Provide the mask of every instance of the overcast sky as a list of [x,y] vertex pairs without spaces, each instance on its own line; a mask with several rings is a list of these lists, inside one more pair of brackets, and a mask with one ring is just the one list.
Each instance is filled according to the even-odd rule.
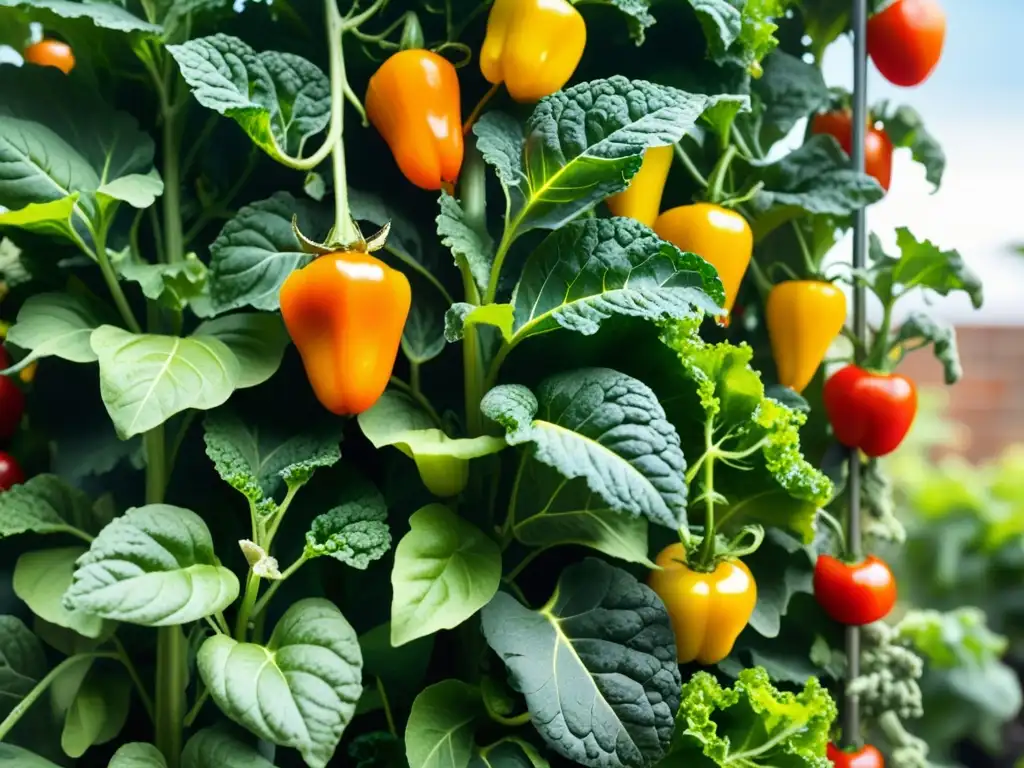
[[[880,235],[888,246],[894,242],[894,228],[906,225],[919,239],[930,238],[942,248],[957,248],[984,283],[985,307],[975,312],[964,295],[941,299],[932,308],[932,313],[954,324],[1024,324],[1024,257],[1007,253],[1010,242],[1024,242],[1024,124],[1024,80],[1018,60],[1024,17],[1024,0],[940,0],[947,12],[948,26],[943,57],[930,79],[916,88],[899,88],[886,82],[869,64],[869,104],[882,99],[913,106],[922,114],[927,128],[943,146],[948,158],[942,189],[932,196],[922,168],[911,162],[909,150],[897,150],[890,194],[868,210],[869,227]],[[834,44],[825,55],[824,70],[827,83],[852,88],[852,46],[847,38]],[[849,238],[836,246],[833,257],[850,258]],[[903,312],[914,303],[909,296]]]

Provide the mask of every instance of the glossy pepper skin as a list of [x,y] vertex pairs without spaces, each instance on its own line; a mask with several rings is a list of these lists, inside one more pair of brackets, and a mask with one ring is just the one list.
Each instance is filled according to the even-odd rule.
[[872,458],[884,456],[896,450],[909,431],[915,419],[917,410],[917,391],[913,381],[901,374],[873,372],[850,363],[826,380],[823,390],[823,403],[837,441],[848,447],[859,449]]
[[411,304],[411,288],[406,276],[370,254],[358,252],[337,252],[320,256],[308,265],[291,273],[280,289],[280,307],[286,327],[301,356],[308,378],[317,397],[323,406],[336,415],[358,414],[368,409],[380,398],[390,378]]
[[833,341],[842,330],[846,317],[847,305],[845,296],[841,290],[828,282],[802,280],[779,283],[771,289],[766,304],[766,321],[773,356],[777,370],[779,383],[800,394],[810,383]]
[[885,763],[882,755],[877,748],[871,745],[865,745],[859,750],[852,752],[844,752],[830,742],[827,748],[827,757],[836,768],[884,768]]
[[75,58],[71,47],[63,42],[51,39],[43,39],[27,47],[23,52],[23,57],[26,62],[42,66],[51,66],[60,70],[65,74],[69,74],[75,65]]
[[887,564],[875,556],[869,556],[859,563],[849,564],[829,555],[823,554],[817,558],[813,578],[813,587],[815,599],[832,619],[844,625],[860,626],[879,621],[889,614],[896,602],[897,592],[895,577]]
[[573,74],[581,59],[586,43],[587,32],[585,21],[577,9],[566,0],[495,0],[489,14],[485,39],[481,48],[479,60],[482,74],[490,84],[504,83],[513,100],[524,103],[534,102],[561,89]]
[[656,562],[663,570],[650,572],[647,585],[664,601],[676,638],[678,662],[685,663],[696,661],[704,665],[715,664],[729,655],[737,638],[749,621],[757,601],[756,583],[748,567],[737,558],[719,561],[713,572],[705,573],[692,570],[685,563],[685,549],[681,543],[674,543],[665,548],[656,558]]
[[673,159],[674,149],[672,145],[646,149],[640,170],[633,176],[627,189],[606,199],[606,204],[614,215],[632,218],[652,228],[659,214],[663,191]]
[[444,183],[454,183],[459,176],[464,153],[459,82],[455,68],[448,60],[430,51],[419,49],[410,49],[397,52],[387,59],[370,79],[365,101],[368,118],[387,143],[402,173],[415,185],[425,190],[439,190]]
[[724,310],[731,311],[745,273],[749,265],[753,249],[753,237],[751,228],[744,217],[735,211],[708,202],[702,202],[689,205],[676,207],[662,213],[657,219],[653,228],[659,237],[672,243],[682,250],[695,253],[715,267],[722,282],[726,298]]

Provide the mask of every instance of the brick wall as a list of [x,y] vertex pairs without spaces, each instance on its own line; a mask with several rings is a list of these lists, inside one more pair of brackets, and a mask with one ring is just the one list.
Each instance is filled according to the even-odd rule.
[[[1020,383],[1024,376],[1024,328],[1011,326],[972,327],[957,328],[958,345],[964,372],[962,380],[947,389],[949,397],[947,416],[965,426],[966,441],[961,452],[972,462],[997,456],[1010,443],[1024,443],[1024,387]],[[943,386],[942,369],[929,349],[913,352],[901,363],[900,372],[914,379],[920,387]]]

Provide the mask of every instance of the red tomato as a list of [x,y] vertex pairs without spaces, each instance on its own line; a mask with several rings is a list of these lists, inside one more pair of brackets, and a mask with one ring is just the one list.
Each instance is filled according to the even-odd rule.
[[66,74],[70,73],[75,65],[75,58],[71,48],[65,43],[50,39],[44,39],[27,47],[22,54],[25,61],[36,65],[56,67]]
[[897,590],[895,579],[888,565],[877,557],[869,556],[858,564],[848,564],[828,555],[822,554],[817,558],[813,579],[814,597],[831,618],[844,625],[857,626],[869,624],[882,619],[890,612],[896,602]]
[[889,454],[900,445],[914,422],[917,410],[917,392],[913,381],[901,375],[872,372],[851,364],[839,370],[826,381],[823,390],[823,403],[837,440],[847,447],[858,448],[871,458]]
[[[0,441],[9,440],[16,432],[20,424],[25,408],[25,396],[13,379],[7,376],[0,376]],[[11,364],[11,360],[6,350],[0,345],[0,370],[8,368]]]
[[22,469],[16,460],[8,453],[0,451],[0,491],[4,491],[9,490],[12,486],[20,484],[26,480]]
[[921,84],[931,75],[941,58],[946,30],[946,15],[937,0],[897,0],[882,11],[869,18],[867,25],[867,47],[869,55],[878,71],[889,81],[895,85],[907,87]]
[[884,768],[885,763],[882,755],[873,745],[866,745],[856,752],[844,752],[829,742],[827,749],[827,758],[838,768]]
[[[865,136],[865,172],[875,178],[885,191],[889,190],[892,172],[892,160],[894,148],[891,140],[884,130],[868,125]],[[844,110],[815,115],[811,124],[812,134],[832,135],[849,156],[852,152],[852,113],[848,110]]]

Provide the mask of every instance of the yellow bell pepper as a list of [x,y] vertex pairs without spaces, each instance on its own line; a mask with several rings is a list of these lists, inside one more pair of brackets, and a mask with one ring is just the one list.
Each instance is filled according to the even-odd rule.
[[654,231],[662,239],[672,243],[682,250],[697,254],[716,268],[723,285],[726,298],[724,309],[728,312],[732,309],[744,275],[749,265],[753,249],[753,237],[751,228],[743,216],[734,211],[712,203],[701,202],[695,204],[676,207],[662,213],[654,223]]
[[672,162],[674,150],[672,144],[647,149],[640,169],[631,180],[627,189],[606,199],[606,203],[613,214],[617,216],[630,217],[650,227],[654,225],[659,213],[663,191]]
[[666,606],[676,639],[678,661],[685,664],[694,661],[707,665],[718,663],[729,655],[739,635],[748,623],[757,602],[757,587],[749,568],[740,560],[732,558],[720,560],[712,572],[694,571],[686,563],[686,553],[682,543],[674,543],[665,548],[656,558],[656,563],[662,570],[651,571],[648,584]]
[[774,286],[769,293],[766,303],[766,323],[780,384],[801,393],[811,381],[831,345],[844,326],[847,312],[847,303],[844,293],[831,283],[812,280],[782,282]]
[[518,102],[534,102],[561,89],[573,74],[581,59],[586,44],[586,25],[579,11],[566,0],[495,0],[489,14],[485,39],[479,57],[482,74],[488,82],[495,85],[504,82],[510,95]]

